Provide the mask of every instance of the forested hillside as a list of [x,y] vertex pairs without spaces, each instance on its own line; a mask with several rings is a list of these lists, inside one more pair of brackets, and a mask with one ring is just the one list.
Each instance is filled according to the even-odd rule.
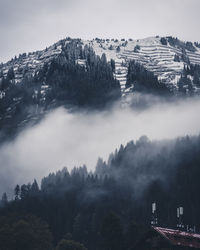
[[159,82],[157,77],[153,73],[149,71],[142,65],[133,60],[131,60],[128,65],[128,70],[127,77],[126,88],[131,88],[132,92],[148,93],[161,96],[166,95],[166,96],[171,94],[170,90],[164,85],[160,82]]
[[[28,249],[50,249],[51,242],[55,247],[61,239],[63,244],[74,244],[79,241],[88,249],[131,249],[142,234],[150,226],[151,214],[151,203],[155,201],[158,205],[158,222],[160,226],[176,227],[176,207],[181,206],[185,207],[184,224],[200,228],[200,218],[199,214],[200,204],[198,197],[200,186],[199,182],[200,172],[200,137],[184,137],[176,140],[160,141],[151,141],[144,136],[135,142],[131,141],[126,146],[122,146],[111,155],[106,163],[99,158],[94,173],[88,172],[86,166],[75,168],[69,173],[66,168],[43,178],[40,189],[36,181],[30,184],[15,187],[14,193],[14,199],[8,202],[5,193],[2,198],[0,213],[0,232],[1,249],[17,249],[11,244],[25,244]],[[35,239],[36,248],[31,248],[31,242]],[[25,238],[20,237],[29,228]],[[20,250],[27,248],[21,246]]]
[[30,69],[24,70],[22,79],[20,83],[16,83],[16,78],[14,68],[10,67],[5,77],[2,72],[2,78],[0,86],[0,91],[3,95],[0,99],[0,127],[2,131],[1,137],[4,131],[5,135],[12,134],[18,128],[22,127],[27,123],[33,122],[44,115],[44,113],[53,108],[61,106],[65,106],[69,109],[73,107],[92,109],[101,109],[112,103],[120,98],[121,94],[119,82],[114,79],[112,64],[107,61],[105,54],[100,57],[96,55],[92,48],[87,46],[82,47],[80,40],[71,40],[67,43],[62,43],[62,53],[55,57],[49,61],[44,62],[43,66],[34,74],[30,73]]
[[183,42],[176,38],[170,37],[161,37],[157,36],[148,38],[135,40],[131,39],[104,39],[96,38],[92,40],[73,39],[68,37],[59,41],[44,50],[21,54],[16,56],[6,63],[0,65],[0,141],[10,137],[10,135],[16,135],[17,131],[23,130],[27,124],[31,125],[37,122],[47,113],[55,107],[64,106],[69,110],[80,108],[97,110],[106,108],[119,100],[124,104],[129,105],[130,98],[135,92],[148,93],[161,96],[171,96],[180,97],[198,95],[200,87],[200,52],[199,43]]

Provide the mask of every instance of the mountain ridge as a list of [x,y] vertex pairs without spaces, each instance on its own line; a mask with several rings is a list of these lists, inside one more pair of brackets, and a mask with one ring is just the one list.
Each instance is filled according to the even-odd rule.
[[[16,83],[20,82],[23,77],[24,71],[29,71],[30,74],[34,74],[44,66],[44,63],[49,63],[54,58],[62,54],[62,46],[64,46],[72,40],[78,40],[82,46],[88,45],[93,48],[96,54],[100,56],[105,53],[108,60],[115,59],[116,69],[115,76],[120,82],[122,93],[126,93],[126,84],[127,66],[123,65],[132,60],[134,60],[143,65],[148,70],[152,72],[157,76],[159,80],[173,90],[177,90],[177,84],[183,72],[184,67],[190,64],[200,64],[200,47],[198,43],[187,42],[183,42],[176,38],[170,37],[161,37],[157,36],[134,40],[132,39],[127,40],[123,39],[120,40],[116,39],[104,39],[96,38],[92,40],[73,39],[68,37],[59,41],[43,50],[27,53],[29,54],[23,53],[0,66],[0,71],[2,71],[0,78],[8,73],[9,67],[13,67],[16,75],[15,82]],[[84,64],[83,61],[78,60],[77,63]],[[187,46],[188,43],[191,46]]]
[[135,91],[157,94],[162,96],[171,93],[184,96],[198,94],[200,89],[200,43],[183,42],[176,38],[170,37],[161,37],[157,36],[148,38],[136,40],[101,39],[97,38],[90,40],[73,39],[68,37],[57,42],[44,50],[28,53],[21,54],[6,63],[0,65],[0,129],[5,128],[9,132],[15,127],[20,127],[43,116],[48,110],[62,105],[70,107],[74,106],[92,108],[101,108],[105,106],[110,102],[115,101],[122,96],[121,101],[123,105]]

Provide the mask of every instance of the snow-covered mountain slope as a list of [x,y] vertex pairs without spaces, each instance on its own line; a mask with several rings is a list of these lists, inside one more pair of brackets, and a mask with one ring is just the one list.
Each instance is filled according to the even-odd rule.
[[[131,39],[127,40],[123,39],[119,40],[115,39],[106,39],[80,40],[82,45],[88,45],[92,47],[97,55],[101,56],[104,52],[108,60],[112,59],[115,60],[115,78],[120,81],[122,93],[126,93],[129,91],[125,88],[128,63],[129,60],[134,60],[140,63],[148,70],[154,73],[158,78],[162,82],[174,90],[177,89],[177,83],[183,71],[184,67],[189,62],[192,64],[200,64],[200,48],[194,44],[191,45],[195,48],[191,50],[185,49],[181,46],[177,45],[172,46],[168,40],[168,38],[163,38],[167,41],[165,45],[161,41],[161,37],[156,36],[148,38],[136,40]],[[17,83],[21,81],[25,72],[34,75],[38,70],[42,68],[45,63],[51,62],[51,60],[62,53],[62,43],[68,43],[70,39],[68,38],[58,42],[44,50],[20,55],[17,59],[16,57],[10,61],[0,66],[0,70],[5,78],[8,71],[12,65],[15,74],[15,78],[14,82]],[[84,60],[77,60],[77,64],[84,65]],[[0,97],[4,94],[0,93]]]
[[49,62],[55,57],[61,53],[61,46],[58,41],[58,43],[47,48],[45,50],[39,51],[34,52],[26,54],[27,53],[21,54],[20,53],[19,57],[16,57],[8,62],[2,65],[1,69],[3,73],[3,74],[5,78],[7,74],[10,67],[12,66],[14,70],[15,76],[15,83],[17,83],[21,81],[25,72],[27,71],[31,74],[34,75],[36,71],[43,67],[44,63]]
[[[80,77],[87,75],[89,62],[90,58],[94,65],[99,66],[99,60],[105,66],[100,70],[95,67],[94,77],[99,70],[99,77],[109,77],[106,86],[111,86],[111,80],[117,84],[117,90],[120,98],[120,89],[118,83],[114,80],[117,79],[120,83],[122,98],[121,102],[124,106],[134,93],[137,82],[129,77],[129,81],[127,85],[127,76],[130,76],[130,61],[134,60],[142,65],[140,68],[153,72],[158,78],[162,84],[167,86],[176,93],[178,89],[186,94],[190,91],[192,93],[200,91],[200,67],[195,68],[191,65],[200,64],[200,43],[183,42],[175,38],[167,37],[162,38],[157,36],[138,40],[129,39],[127,40],[123,39],[119,40],[115,39],[102,39],[96,38],[92,40],[86,40],[66,38],[43,50],[20,55],[3,64],[0,64],[0,130],[6,129],[5,135],[13,133],[16,128],[21,129],[28,123],[35,123],[47,113],[50,109],[63,105],[69,106],[73,104],[67,95],[63,97],[60,93],[64,94],[63,89],[58,86],[63,74],[67,82],[71,84],[70,89],[74,88],[70,97],[75,99],[74,94],[81,93],[79,96],[81,104],[89,96],[82,93],[89,90],[84,84],[76,85],[77,79],[73,80],[73,85],[70,81],[69,71],[64,67],[64,72],[59,73],[58,68],[54,71],[53,80],[51,75],[52,67],[57,63],[61,66],[71,63],[72,67],[79,68]],[[102,80],[98,88],[89,95],[103,102],[104,94],[99,98],[99,92],[108,92],[104,85],[102,89]],[[188,71],[183,82],[179,81],[184,71]],[[107,60],[112,63],[106,63],[104,53],[105,53]],[[91,82],[95,82],[96,79],[92,78]],[[82,67],[76,67],[76,63]],[[99,55],[101,59],[95,56]],[[69,92],[68,88],[65,94]],[[148,91],[149,85],[146,86]],[[50,76],[47,81],[48,74]]]
[[173,89],[177,89],[177,83],[184,69],[184,65],[188,64],[186,61],[182,60],[183,54],[184,53],[186,57],[191,64],[200,64],[200,48],[194,45],[195,51],[183,50],[182,46],[171,46],[168,42],[165,46],[161,42],[161,37],[157,37],[159,36],[136,40],[131,39],[127,40],[122,39],[121,41],[115,40],[100,40],[98,39],[91,41],[84,42],[91,45],[94,49],[96,53],[100,55],[103,53],[105,53],[108,59],[114,59],[116,62],[116,78],[120,80],[122,92],[126,92],[124,83],[126,82],[127,62],[130,60],[134,60],[138,62],[144,66],[148,70],[154,73],[158,78],[161,81],[168,86]]

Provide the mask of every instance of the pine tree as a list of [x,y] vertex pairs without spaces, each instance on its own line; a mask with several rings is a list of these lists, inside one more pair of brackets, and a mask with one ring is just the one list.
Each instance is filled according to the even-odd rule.
[[113,45],[111,44],[108,49],[111,50],[113,50]]
[[137,53],[139,52],[140,48],[139,44],[138,46],[137,44],[134,48],[134,52]]
[[174,61],[176,62],[180,62],[180,59],[178,55],[176,53],[174,56]]
[[200,75],[198,71],[197,70],[194,72],[194,76],[193,81],[194,85],[198,86],[199,88],[200,86]]
[[18,184],[17,184],[14,190],[15,200],[19,200],[20,196],[20,188]]
[[117,52],[120,52],[120,47],[119,45],[116,49]]
[[31,188],[30,184],[26,185],[24,183],[21,187],[20,198],[22,199],[26,198],[30,191],[30,186]]
[[31,186],[31,194],[38,194],[39,192],[39,187],[36,180],[35,179]]
[[13,80],[15,77],[14,70],[12,66],[11,68],[9,68],[7,75],[7,79],[9,80]]
[[1,201],[1,205],[4,206],[8,203],[8,201],[7,194],[5,193],[3,193]]
[[115,62],[112,58],[110,62],[111,64],[112,72],[115,72]]
[[163,45],[167,45],[167,41],[166,38],[162,37],[160,40],[161,44]]

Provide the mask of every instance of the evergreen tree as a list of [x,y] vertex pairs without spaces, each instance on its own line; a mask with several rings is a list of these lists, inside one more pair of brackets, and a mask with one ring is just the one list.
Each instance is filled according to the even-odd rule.
[[115,72],[115,62],[112,58],[110,62],[111,64],[112,72]]
[[115,250],[122,249],[123,245],[123,232],[120,220],[118,216],[113,213],[111,213],[104,219],[103,223],[101,233],[103,240],[105,248],[106,249],[111,250]]
[[20,196],[20,188],[18,184],[17,184],[14,191],[15,199],[15,200],[19,200]]
[[34,195],[39,193],[39,187],[36,180],[35,179],[31,186],[31,194],[33,194]]
[[159,82],[156,76],[151,72],[146,70],[143,65],[139,64],[133,60],[129,62],[128,68],[127,81],[126,86],[127,88],[132,86],[133,84],[133,91],[144,92],[162,95],[166,95],[170,94],[170,92],[168,88],[163,84]]
[[120,52],[120,46],[117,46],[116,51],[119,52]]
[[193,81],[194,85],[198,86],[199,88],[200,86],[200,73],[197,71],[194,72],[194,77]]
[[134,52],[137,53],[139,52],[140,48],[139,44],[138,46],[137,44],[134,48]]
[[174,56],[174,61],[176,62],[180,62],[180,59],[178,55],[176,53]]
[[51,250],[53,249],[52,242],[52,236],[50,232],[47,224],[43,222],[35,216],[24,216],[18,218],[12,214],[9,214],[9,216],[5,218],[6,217],[0,217],[0,229],[1,235],[0,233],[1,249],[4,250],[14,250],[18,249],[23,250]]
[[160,40],[161,44],[163,45],[167,45],[167,41],[166,38],[162,37]]
[[13,67],[10,67],[7,74],[7,79],[9,80],[13,80],[15,77],[14,71]]
[[5,206],[8,202],[7,194],[5,193],[3,193],[1,201],[0,205],[1,204],[3,206]]
[[20,198],[23,199],[27,197],[29,193],[30,189],[30,185],[29,184],[27,185],[23,184],[21,187],[20,192]]
[[181,77],[178,82],[177,85],[178,85],[178,89],[181,95],[185,96],[186,95],[193,95],[194,91],[193,86],[191,80],[187,77],[187,73],[186,75]]
[[111,50],[113,50],[113,45],[111,44],[108,49]]

